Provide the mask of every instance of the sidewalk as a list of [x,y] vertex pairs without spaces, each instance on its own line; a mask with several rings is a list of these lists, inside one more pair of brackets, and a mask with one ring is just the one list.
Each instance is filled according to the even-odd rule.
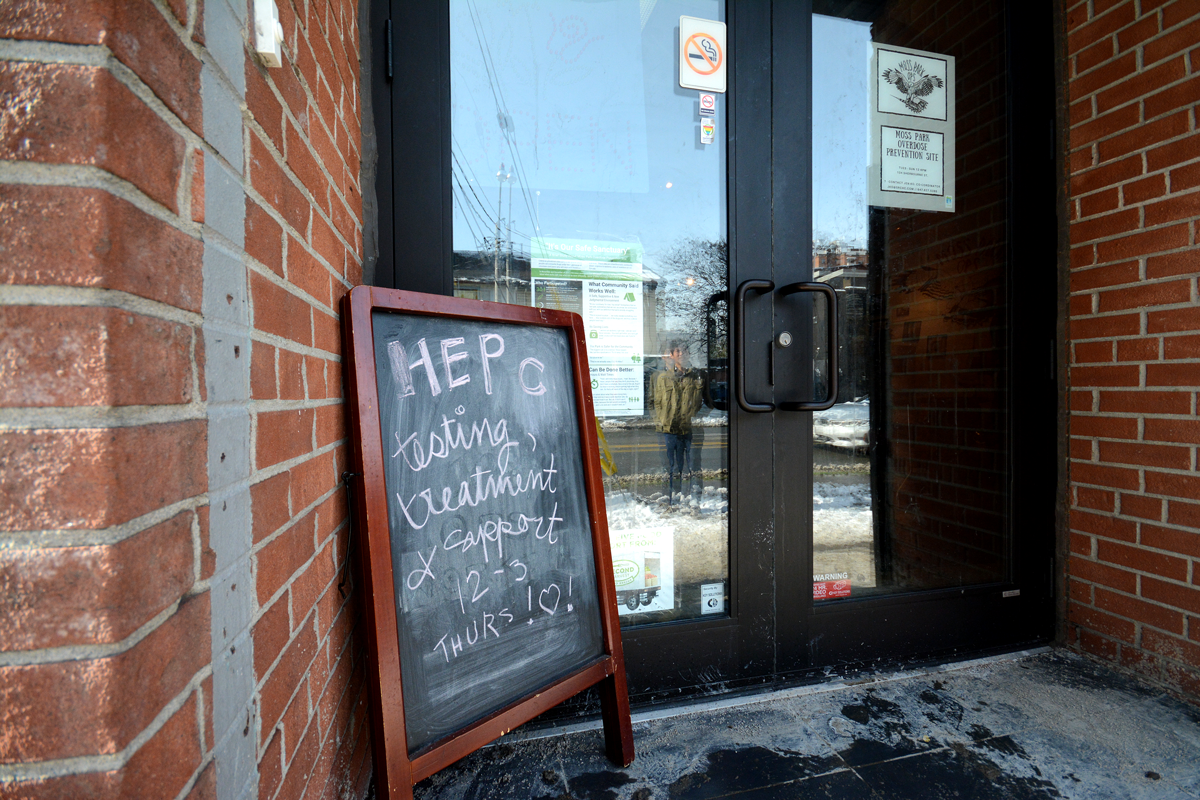
[[694,800],[730,797],[746,800],[819,798],[1200,798],[1200,711],[1070,653],[1052,651],[949,665],[924,671],[797,688],[755,698],[720,701],[686,709],[633,714],[637,759],[628,769],[617,769],[605,759],[598,724],[530,735],[519,731],[417,785],[417,800],[483,800],[493,798],[555,798],[559,800]]

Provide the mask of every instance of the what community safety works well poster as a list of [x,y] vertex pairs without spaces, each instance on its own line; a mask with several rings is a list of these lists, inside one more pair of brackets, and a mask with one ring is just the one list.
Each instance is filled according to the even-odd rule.
[[571,311],[582,315],[586,331],[588,358],[592,379],[593,399],[596,415],[600,417],[639,415],[643,414],[643,344],[642,247],[637,243],[545,238],[532,240],[531,276],[533,305],[537,307]]

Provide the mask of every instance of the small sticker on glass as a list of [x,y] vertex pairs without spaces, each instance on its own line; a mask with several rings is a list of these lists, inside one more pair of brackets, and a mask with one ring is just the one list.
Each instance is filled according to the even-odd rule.
[[725,583],[701,584],[701,615],[710,614],[724,613],[725,609]]
[[715,140],[715,118],[701,118],[701,140],[702,144],[713,144]]

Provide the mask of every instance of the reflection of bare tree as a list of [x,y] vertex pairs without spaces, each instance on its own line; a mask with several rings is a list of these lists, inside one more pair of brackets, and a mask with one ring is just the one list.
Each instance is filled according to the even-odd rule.
[[715,242],[689,238],[679,242],[657,259],[663,278],[658,292],[671,325],[694,353],[706,353],[710,356],[726,357],[725,349],[728,338],[728,316],[725,302],[712,302],[715,295],[725,296],[728,286],[728,246],[726,241]]

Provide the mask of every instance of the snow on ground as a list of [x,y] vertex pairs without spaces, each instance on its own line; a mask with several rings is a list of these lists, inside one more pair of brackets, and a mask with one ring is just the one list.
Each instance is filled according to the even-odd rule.
[[[684,583],[725,580],[728,573],[728,490],[724,487],[705,486],[698,498],[676,496],[676,505],[668,505],[667,498],[661,491],[642,496],[625,490],[611,490],[605,495],[610,530],[671,527],[675,530],[675,580]],[[856,482],[818,482],[814,484],[813,509],[814,531],[814,572],[848,572],[855,586],[874,586],[870,483],[863,480]]]
[[[612,417],[602,418],[600,422],[601,428],[605,430],[621,430],[651,428],[655,427],[655,420],[652,412],[645,415],[629,417]],[[712,409],[703,409],[702,413],[692,418],[692,427],[728,427],[729,423],[728,412]]]

